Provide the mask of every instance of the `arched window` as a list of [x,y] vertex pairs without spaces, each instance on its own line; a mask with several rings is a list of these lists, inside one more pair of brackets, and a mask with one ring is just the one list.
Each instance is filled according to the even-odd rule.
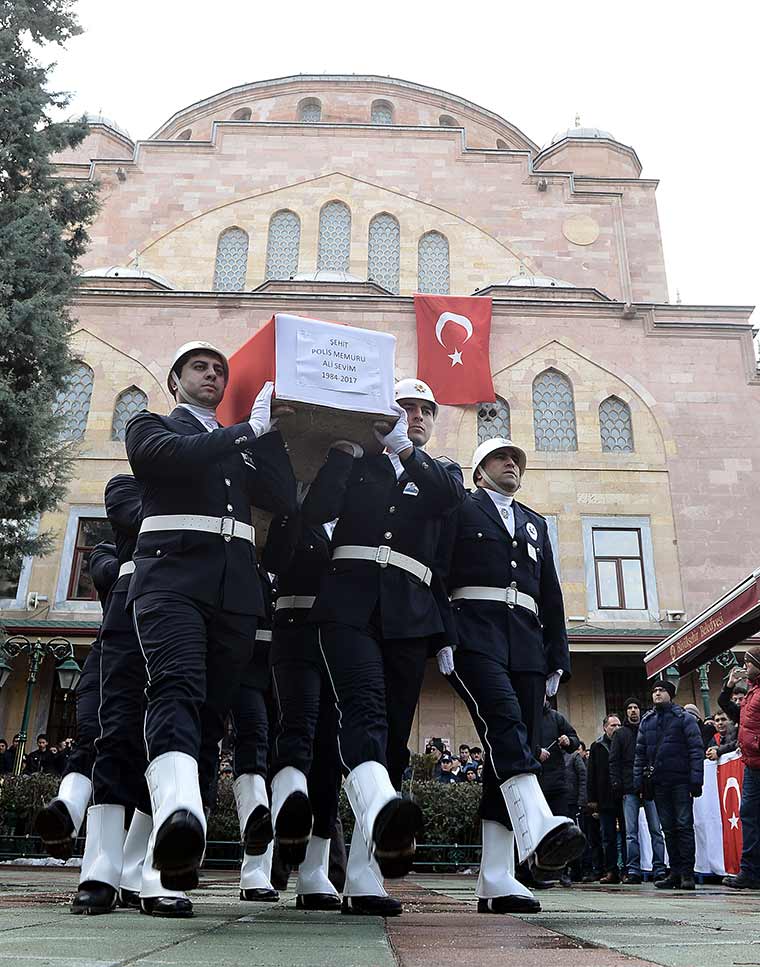
[[380,213],[371,220],[369,227],[368,250],[368,279],[378,283],[395,294],[399,294],[400,258],[400,228],[397,219],[389,213]]
[[533,384],[534,423],[536,451],[577,451],[576,423],[572,387],[566,376],[554,369],[547,369],[536,377]]
[[131,417],[141,411],[147,409],[148,401],[147,395],[135,386],[131,386],[118,395],[114,408],[111,435],[112,440],[124,441],[126,424]]
[[457,121],[451,116],[446,114],[442,114],[439,118],[439,126],[446,127],[458,127],[459,125]]
[[351,214],[349,208],[343,203],[339,201],[332,201],[324,205],[320,213],[319,229],[317,270],[327,270],[348,272],[350,260]]
[[634,447],[631,412],[629,406],[622,400],[615,396],[611,396],[601,402],[599,409],[599,417],[602,448],[602,452],[634,452]]
[[478,404],[477,425],[479,444],[495,437],[510,439],[510,411],[508,403],[498,397],[494,402],[485,402]]
[[449,244],[446,236],[436,231],[431,231],[421,237],[418,244],[418,292],[432,294],[448,294],[450,283],[449,252]]
[[245,284],[249,240],[248,235],[244,230],[238,227],[229,227],[219,237],[217,248],[213,287],[217,291],[242,291]]
[[62,417],[61,438],[65,440],[75,441],[82,440],[85,435],[93,388],[94,376],[93,371],[86,363],[79,363],[66,378],[65,387],[58,393],[55,408],[56,414]]
[[266,261],[266,279],[289,279],[298,271],[301,225],[298,215],[290,210],[280,210],[273,215],[269,224]]
[[502,139],[497,139],[496,144],[497,149],[504,150],[508,149],[508,144]]
[[192,129],[189,128],[184,130],[179,134],[177,135],[176,140],[190,140],[192,133]]
[[299,121],[313,123],[321,121],[322,111],[321,102],[315,98],[307,98],[300,102],[298,108],[298,117]]
[[382,100],[377,100],[372,103],[371,110],[371,123],[389,125],[393,124],[393,107],[388,101]]
[[251,119],[252,113],[251,109],[247,107],[243,107],[238,109],[233,113],[231,118],[232,120],[247,121]]

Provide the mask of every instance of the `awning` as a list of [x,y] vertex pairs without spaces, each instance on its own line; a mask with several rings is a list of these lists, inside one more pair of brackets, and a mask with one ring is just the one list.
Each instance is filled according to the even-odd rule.
[[704,611],[668,637],[644,656],[647,677],[651,678],[675,664],[680,675],[687,674],[717,655],[747,640],[760,629],[760,569],[757,569],[735,587]]

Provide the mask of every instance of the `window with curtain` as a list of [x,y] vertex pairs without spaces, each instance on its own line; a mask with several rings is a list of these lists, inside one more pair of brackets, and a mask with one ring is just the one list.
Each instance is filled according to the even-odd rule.
[[131,386],[118,395],[114,408],[111,439],[124,442],[126,425],[129,419],[138,412],[147,409],[148,401],[147,395],[135,386]]
[[577,451],[576,423],[572,387],[566,376],[554,369],[548,369],[535,378],[533,385],[533,399],[535,442],[537,451]]
[[485,402],[478,404],[477,424],[478,444],[495,437],[510,438],[510,411],[507,402],[497,396],[496,402]]
[[599,409],[599,415],[602,452],[633,452],[634,447],[631,412],[629,406],[622,400],[614,395],[601,402]]
[[65,388],[58,393],[55,408],[56,413],[64,419],[61,434],[63,439],[74,441],[82,440],[85,436],[94,382],[93,370],[86,363],[79,363],[66,379]]
[[395,294],[399,294],[400,264],[400,227],[396,218],[388,213],[380,213],[371,220],[369,227],[368,250],[368,279],[378,283]]
[[348,272],[350,261],[351,223],[351,214],[349,208],[343,203],[339,201],[331,201],[324,206],[320,212],[319,229],[317,270],[327,270]]
[[431,231],[421,237],[418,244],[418,292],[425,294],[448,294],[450,286],[450,256],[448,239],[442,234],[436,231]]
[[215,291],[243,291],[246,277],[249,239],[247,232],[237,226],[226,229],[219,237],[217,248],[213,286]]
[[288,210],[282,210],[275,213],[270,220],[267,244],[266,267],[266,279],[290,279],[298,270],[301,229],[300,219],[295,212]]

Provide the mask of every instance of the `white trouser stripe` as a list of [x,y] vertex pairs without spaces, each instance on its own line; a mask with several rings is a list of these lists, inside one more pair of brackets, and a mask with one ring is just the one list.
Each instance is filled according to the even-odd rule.
[[464,691],[466,692],[474,706],[476,714],[484,728],[483,741],[488,750],[490,763],[497,778],[501,784],[502,780],[496,769],[492,748],[488,740],[488,724],[481,714],[478,704],[474,697],[454,668],[453,674],[460,683]]
[[338,716],[337,742],[340,761],[347,773],[351,771],[343,758],[340,739],[342,724],[342,712],[340,706],[339,698],[335,687],[330,669],[322,646],[321,637],[321,629],[318,625],[318,634],[319,646],[333,693],[335,700],[335,706]]
[[146,754],[146,758],[150,763],[150,756],[147,735],[147,713],[148,689],[151,683],[150,673],[147,660],[147,656],[142,645],[137,618],[137,601],[133,605],[133,622],[135,629],[137,640],[145,663],[146,671],[146,685],[144,689],[144,693],[146,700],[146,711],[144,715],[143,726],[143,735]]

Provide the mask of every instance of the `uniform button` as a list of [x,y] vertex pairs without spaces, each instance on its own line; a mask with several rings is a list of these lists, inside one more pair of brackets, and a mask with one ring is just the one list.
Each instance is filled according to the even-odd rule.
[[233,506],[230,504],[227,505],[227,510],[228,512],[232,512],[233,510]]
[[294,618],[293,617],[289,617],[291,618],[288,618],[288,623],[292,623],[294,622]]
[[428,465],[429,466],[427,462],[423,462],[421,466],[422,466],[422,469],[428,469]]
[[156,556],[160,556],[162,552],[161,551],[159,548],[156,552]]
[[387,540],[391,539],[393,535],[392,536],[392,532],[388,531],[387,530],[384,534],[384,538]]
[[480,532],[478,532],[477,535],[478,538],[482,538],[483,536],[484,535]]
[[395,506],[390,506],[389,509],[389,513],[395,513]]
[[227,535],[224,535],[224,539],[226,542],[230,542],[231,540],[231,536]]
[[225,477],[224,480],[226,486],[229,487],[231,486],[231,483],[230,479]]
[[513,605],[515,604],[508,604],[508,608],[513,610],[515,606]]
[[518,546],[518,542],[515,540],[512,541],[512,546],[513,548]]
[[514,588],[516,589],[517,587],[517,583],[518,582],[514,581],[510,583],[510,587]]
[[308,548],[309,550],[313,550],[314,549],[314,545],[309,545]]
[[515,561],[511,561],[511,564],[512,568],[516,568],[517,566],[517,562]]

